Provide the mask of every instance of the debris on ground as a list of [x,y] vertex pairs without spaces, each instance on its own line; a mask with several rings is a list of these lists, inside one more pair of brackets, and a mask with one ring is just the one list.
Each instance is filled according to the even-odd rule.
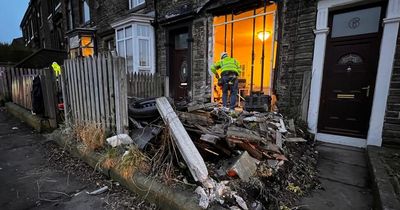
[[91,192],[87,192],[87,194],[92,195],[98,195],[103,193],[107,191],[108,190],[108,186],[105,186],[101,188]]
[[116,135],[106,139],[107,143],[113,147],[114,147],[118,146],[122,144],[126,145],[133,144],[133,141],[129,135],[125,134],[119,134],[117,135]]
[[130,135],[132,142],[125,145],[120,143],[112,144],[113,148],[106,147],[98,151],[104,155],[99,163],[109,168],[124,165],[130,165],[124,168],[128,177],[132,175],[134,170],[138,170],[164,183],[173,188],[189,190],[198,195],[200,208],[205,209],[215,205],[228,209],[275,209],[285,206],[290,207],[302,196],[319,186],[316,169],[317,153],[314,148],[314,142],[303,123],[294,119],[287,119],[282,114],[274,112],[241,111],[232,111],[226,110],[213,103],[175,108],[174,104],[165,97],[154,99],[145,99],[134,102],[129,107]]

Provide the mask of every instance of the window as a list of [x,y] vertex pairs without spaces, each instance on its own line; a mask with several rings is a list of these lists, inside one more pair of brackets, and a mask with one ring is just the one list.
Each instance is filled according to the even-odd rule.
[[42,6],[39,2],[38,6],[39,10],[37,14],[39,22],[38,20],[39,23],[39,25],[41,28],[43,24],[42,13]]
[[30,19],[30,30],[31,28],[30,33],[30,39],[32,40],[34,37],[34,30],[33,21],[34,20]]
[[145,3],[145,0],[130,0],[130,9],[134,8]]
[[85,24],[89,22],[90,20],[90,9],[89,5],[88,0],[82,0],[82,13],[83,23]]
[[72,4],[72,0],[69,0],[67,6],[67,13],[68,29],[71,30],[74,28],[73,17]]
[[364,9],[360,10],[337,14],[333,16],[332,31],[332,38],[358,35],[378,32],[381,12],[381,7],[374,7],[372,8]]
[[128,71],[139,72],[154,72],[154,48],[153,33],[153,29],[150,24],[139,24],[135,23],[118,29],[116,31],[117,51],[119,56],[126,58],[126,66]]

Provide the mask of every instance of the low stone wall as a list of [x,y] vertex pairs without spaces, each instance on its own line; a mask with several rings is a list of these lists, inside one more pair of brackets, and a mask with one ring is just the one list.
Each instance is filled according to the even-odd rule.
[[[101,155],[93,152],[83,151],[75,146],[68,143],[68,142],[63,136],[59,129],[57,130],[47,137],[54,141],[63,148],[66,148],[72,155],[81,159],[95,169],[100,171],[107,176],[117,181],[125,187],[133,192],[138,194],[148,201],[156,204],[160,209],[175,210],[198,210],[202,209],[198,205],[198,199],[196,194],[188,190],[176,190],[156,181],[155,179],[151,179],[143,174],[137,172],[129,179],[125,178],[120,171],[115,168],[109,169],[102,168],[98,163]],[[218,207],[210,208],[211,209],[223,209]]]
[[36,115],[32,115],[32,113],[28,110],[18,105],[11,102],[9,102],[5,104],[7,111],[16,117],[25,122],[30,126],[34,128],[35,130],[39,132],[50,131],[52,130],[48,121],[47,120]]

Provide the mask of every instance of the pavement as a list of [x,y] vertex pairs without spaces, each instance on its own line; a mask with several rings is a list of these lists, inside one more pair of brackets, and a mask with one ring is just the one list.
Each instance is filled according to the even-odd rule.
[[321,183],[322,189],[316,190],[308,196],[303,198],[299,203],[300,209],[315,210],[345,209],[358,210],[367,210],[373,208],[373,196],[370,184],[370,180],[365,149],[357,148],[324,143],[319,143],[317,149],[319,152],[318,168],[319,172],[319,178]]
[[94,196],[86,194],[86,190],[90,191],[99,188],[92,184],[81,181],[78,177],[53,168],[47,165],[48,159],[45,154],[45,149],[44,145],[47,140],[41,135],[36,133],[30,128],[23,123],[17,120],[1,108],[0,113],[0,209],[4,210],[27,209],[105,209],[106,204],[101,196]]

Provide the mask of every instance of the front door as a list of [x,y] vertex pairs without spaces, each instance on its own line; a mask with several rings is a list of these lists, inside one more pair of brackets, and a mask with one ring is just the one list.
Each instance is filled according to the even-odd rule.
[[189,55],[188,46],[189,48],[188,41],[188,30],[184,28],[179,30],[175,30],[170,33],[170,39],[171,43],[170,50],[170,88],[171,96],[177,101],[184,101],[188,99],[189,71]]
[[338,11],[330,14],[329,20],[330,32],[327,40],[323,81],[321,97],[318,127],[318,132],[365,138],[367,134],[369,125],[379,56],[379,49],[381,37],[381,17],[384,12],[381,5],[374,4],[367,7],[365,6],[350,10]]

